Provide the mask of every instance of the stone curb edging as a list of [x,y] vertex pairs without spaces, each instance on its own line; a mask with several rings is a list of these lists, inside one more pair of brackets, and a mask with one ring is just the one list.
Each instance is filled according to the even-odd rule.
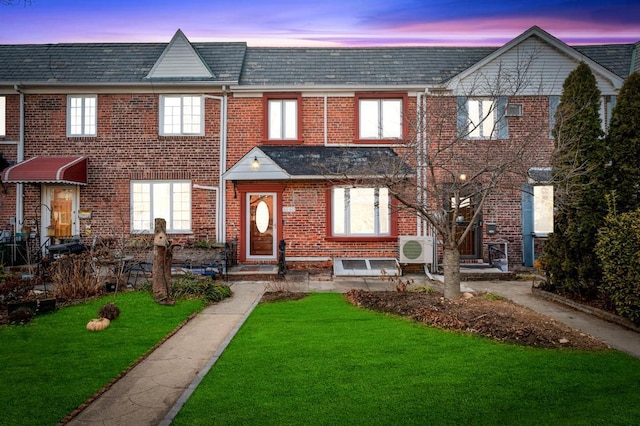
[[565,305],[577,310],[624,327],[636,332],[640,332],[640,328],[630,321],[609,312],[596,308],[584,305],[563,297],[532,286],[531,290],[533,295],[539,297],[558,303]]

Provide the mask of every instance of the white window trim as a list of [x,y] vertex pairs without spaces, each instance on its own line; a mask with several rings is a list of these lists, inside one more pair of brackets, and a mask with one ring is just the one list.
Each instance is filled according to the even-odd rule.
[[[404,103],[402,98],[360,98],[358,101],[359,114],[358,133],[358,138],[362,140],[378,140],[401,139],[404,131],[403,126],[403,113]],[[399,116],[397,117],[399,128],[399,135],[389,136],[384,134],[384,128],[383,123],[385,122],[384,109],[384,102],[399,102],[400,106]],[[363,136],[363,123],[365,119],[369,121],[375,120],[377,123],[377,136]],[[374,118],[364,116],[362,105],[363,102],[377,102],[377,116]]]
[[[192,185],[190,180],[132,180],[130,183],[130,204],[131,208],[130,227],[132,233],[136,233],[149,234],[154,232],[154,223],[155,217],[154,213],[153,184],[170,184],[170,200],[169,205],[170,213],[170,217],[165,217],[167,228],[167,233],[179,234],[192,233],[193,221]],[[175,192],[173,188],[174,184],[186,184],[189,189],[189,228],[173,228],[174,198]],[[147,219],[149,222],[149,228],[143,229],[135,227],[134,194],[134,184],[146,184],[150,185],[149,196],[149,216]]]
[[[204,96],[200,95],[161,95],[159,105],[159,135],[164,136],[201,136],[205,134],[204,123],[205,110],[204,105]],[[166,132],[164,131],[165,119],[165,99],[172,98],[180,99],[180,132],[176,133]],[[199,127],[199,132],[185,132],[184,129],[185,124],[184,99],[187,98],[200,98],[200,104]]]
[[[379,195],[380,189],[387,189],[376,187],[355,187],[358,189],[374,189],[374,233],[353,233],[350,231],[351,227],[350,198],[350,190],[354,187],[346,186],[337,186],[331,189],[331,210],[332,220],[331,233],[332,237],[379,237],[390,236],[392,223],[391,214],[391,198],[389,194],[387,196],[387,203],[388,207],[387,218],[387,232],[381,232]],[[344,210],[336,211],[336,206],[334,200],[336,189],[344,189]],[[344,228],[344,233],[335,233],[336,219],[340,219]]]
[[[97,95],[68,95],[67,100],[67,137],[93,137],[97,136],[97,126],[98,104]],[[81,129],[81,133],[72,133],[72,99],[82,99],[81,114],[81,121],[80,125]],[[93,122],[92,124],[94,132],[86,132],[87,124],[88,126],[85,105],[87,99],[93,99],[95,104],[93,113]]]

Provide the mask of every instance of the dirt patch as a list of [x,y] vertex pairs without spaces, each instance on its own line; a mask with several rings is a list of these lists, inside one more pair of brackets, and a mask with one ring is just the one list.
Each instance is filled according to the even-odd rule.
[[282,291],[266,291],[263,295],[260,302],[272,302],[279,301],[296,300],[301,299],[307,296],[307,293],[302,292]]
[[609,348],[606,344],[578,330],[569,327],[553,319],[507,300],[479,294],[467,299],[451,300],[444,299],[441,293],[401,292],[371,292],[360,290],[352,290],[345,294],[348,301],[357,306],[377,311],[399,315],[435,327],[480,335],[499,341],[528,346],[551,348],[571,348],[593,350],[599,350]]

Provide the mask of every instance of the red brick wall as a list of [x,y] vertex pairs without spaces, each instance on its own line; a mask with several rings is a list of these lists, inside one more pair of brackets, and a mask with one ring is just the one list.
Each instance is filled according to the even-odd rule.
[[[219,178],[220,144],[220,101],[209,99],[205,100],[205,132],[203,136],[166,137],[158,135],[159,117],[159,94],[98,94],[97,137],[66,137],[66,112],[67,94],[53,95],[25,95],[25,159],[38,155],[50,156],[83,155],[88,157],[88,185],[80,189],[80,208],[92,210],[92,218],[81,220],[81,234],[90,226],[93,235],[108,236],[129,232],[130,180],[135,179],[189,179],[195,184],[217,187]],[[192,189],[192,228],[196,238],[204,237],[208,231],[210,238],[215,238],[215,192],[204,189]],[[40,185],[26,185],[25,220],[34,212],[39,201]],[[19,120],[18,115],[12,112],[6,126],[14,131]],[[10,108],[18,108],[17,102],[12,100]],[[1,211],[6,214],[4,206]]]
[[[327,239],[327,197],[328,182],[303,181],[286,182],[286,187],[282,195],[282,205],[296,211],[283,212],[281,216],[283,236],[287,243],[287,257],[397,257],[397,241],[335,241]],[[238,160],[255,146],[269,143],[263,134],[264,106],[262,98],[239,98],[231,97],[229,101],[228,145],[227,168],[232,167]],[[326,100],[327,128],[327,144],[353,144],[356,138],[355,117],[355,97],[328,96]],[[304,96],[302,100],[302,129],[303,145],[323,145],[325,141],[324,128],[325,100],[323,96],[310,97]],[[242,199],[240,193],[234,194],[233,184],[227,183],[226,233],[228,238],[242,235],[241,229],[240,206]],[[402,212],[398,218],[398,233],[404,235],[412,235],[416,233],[416,216]],[[415,112],[415,98],[411,98],[408,103],[411,110]],[[303,262],[304,267],[315,265]]]
[[[531,167],[549,167],[553,145],[553,140],[549,138],[548,99],[544,96],[511,97],[508,102],[524,104],[522,117],[509,117],[509,140],[457,140],[452,151],[454,155],[447,159],[448,168],[453,172],[451,176],[441,175],[441,179],[449,181],[460,173],[470,175],[493,162],[503,162],[516,158],[515,151],[519,149],[525,149],[524,162],[515,162],[511,167],[513,174],[506,175],[499,187],[494,189],[483,210],[483,226],[482,230],[483,258],[488,261],[487,243],[496,242],[508,242],[509,261],[512,266],[522,265],[522,257],[521,186],[526,182],[526,171]],[[435,129],[428,138],[431,146],[434,150],[438,143],[456,140],[456,103],[454,97],[429,97],[425,100],[427,104],[427,115],[430,129]],[[497,233],[493,235],[486,234],[486,226],[488,222],[497,224]],[[443,201],[432,199],[430,204],[434,207]]]

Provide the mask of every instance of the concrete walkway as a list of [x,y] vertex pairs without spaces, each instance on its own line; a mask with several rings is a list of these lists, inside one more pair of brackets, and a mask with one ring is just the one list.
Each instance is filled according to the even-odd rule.
[[[294,291],[323,292],[344,292],[356,288],[372,291],[391,290],[393,286],[388,282],[373,278],[336,279],[321,281],[300,277],[292,281],[270,283],[238,281],[231,285],[234,296],[218,304],[210,306],[187,324],[68,423],[72,425],[169,425],[193,391],[216,361],[259,301],[264,291],[283,289]],[[640,358],[640,334],[622,327],[535,296],[531,292],[531,283],[522,281],[494,282],[465,282],[466,290],[488,291],[545,314],[574,328],[579,329],[603,341],[612,347]],[[424,285],[428,281],[423,277],[416,277],[414,285]]]

